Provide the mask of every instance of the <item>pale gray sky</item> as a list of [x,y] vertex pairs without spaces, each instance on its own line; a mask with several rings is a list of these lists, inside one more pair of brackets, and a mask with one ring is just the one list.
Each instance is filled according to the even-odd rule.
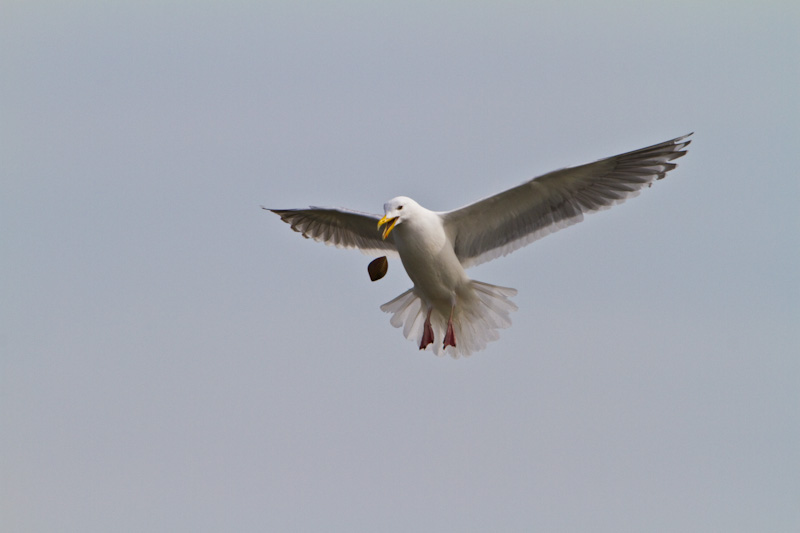
[[[0,247],[0,530],[17,531],[795,531],[800,529],[800,230],[797,156],[800,145],[800,9],[795,2],[282,2],[11,2],[0,7]],[[368,257],[306,241],[261,207],[344,206],[377,214],[392,196],[409,195],[430,209],[449,210],[548,171],[660,142],[695,130],[689,153],[674,172],[639,197],[470,272],[478,280],[518,288],[514,325],[484,351],[459,361],[416,350],[377,308],[411,285],[398,261],[378,284],[368,281]]]

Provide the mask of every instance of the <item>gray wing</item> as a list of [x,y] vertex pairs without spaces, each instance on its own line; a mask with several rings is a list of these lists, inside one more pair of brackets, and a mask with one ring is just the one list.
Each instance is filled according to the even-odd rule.
[[640,190],[665,177],[666,173],[677,166],[671,161],[685,155],[691,133],[672,140],[584,165],[555,171],[533,179],[516,187],[456,210],[440,213],[457,256],[465,267],[472,266],[505,255],[546,235],[583,220],[583,214],[600,210],[622,202],[638,194]]
[[290,225],[292,229],[300,233],[306,238],[310,238],[316,241],[342,248],[355,248],[367,255],[377,256],[382,255],[397,256],[396,248],[391,233],[387,239],[383,240],[377,226],[380,216],[337,208],[329,208],[311,207],[307,209],[266,209],[280,216],[282,220]]

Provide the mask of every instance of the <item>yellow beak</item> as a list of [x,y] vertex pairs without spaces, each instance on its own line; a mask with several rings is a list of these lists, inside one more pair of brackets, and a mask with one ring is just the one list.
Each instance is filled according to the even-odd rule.
[[382,237],[385,240],[388,236],[394,227],[398,219],[398,217],[389,218],[387,214],[379,220],[377,226],[379,230],[385,224],[389,225],[383,230]]

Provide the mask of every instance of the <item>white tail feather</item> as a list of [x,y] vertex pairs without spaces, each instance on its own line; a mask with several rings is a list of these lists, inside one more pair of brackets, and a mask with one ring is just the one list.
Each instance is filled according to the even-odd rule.
[[[514,289],[471,280],[466,290],[459,292],[453,316],[453,322],[457,347],[442,348],[448,317],[434,307],[431,317],[431,323],[434,334],[433,350],[436,355],[448,354],[455,358],[461,355],[467,356],[484,348],[486,344],[499,338],[498,329],[508,328],[511,324],[509,313],[517,310],[517,306],[509,299],[518,292]],[[419,345],[422,338],[424,322],[427,311],[427,306],[413,288],[381,306],[381,310],[393,315],[390,320],[391,325],[398,328],[403,327],[403,336]]]

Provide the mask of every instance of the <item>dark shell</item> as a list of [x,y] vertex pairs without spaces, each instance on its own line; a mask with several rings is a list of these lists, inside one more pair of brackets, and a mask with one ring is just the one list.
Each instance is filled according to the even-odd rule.
[[370,262],[368,266],[368,271],[371,281],[376,281],[384,277],[388,270],[388,261],[386,257],[382,256]]

